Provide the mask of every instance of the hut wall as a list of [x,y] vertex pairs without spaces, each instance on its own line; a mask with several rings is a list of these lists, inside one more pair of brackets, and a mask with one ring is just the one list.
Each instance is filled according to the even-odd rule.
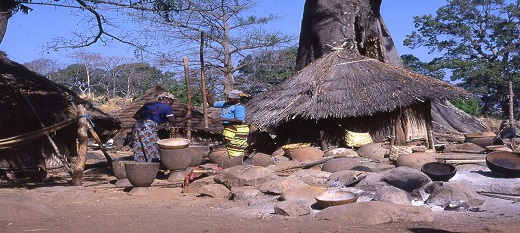
[[413,141],[422,140],[427,141],[428,135],[426,125],[426,121],[424,109],[424,104],[417,104],[408,108],[404,108],[402,112],[402,117],[404,132],[404,137],[405,135],[404,141],[408,143]]
[[289,143],[310,142],[325,149],[332,147],[345,147],[345,136],[347,131],[362,132],[369,132],[374,142],[383,143],[385,142],[390,143],[392,138],[395,145],[407,145],[419,141],[428,143],[427,116],[425,112],[425,107],[429,102],[420,103],[388,113],[380,113],[370,116],[346,118],[331,118],[316,120],[309,120],[297,118],[279,125],[276,130],[276,137],[275,142],[280,145]]

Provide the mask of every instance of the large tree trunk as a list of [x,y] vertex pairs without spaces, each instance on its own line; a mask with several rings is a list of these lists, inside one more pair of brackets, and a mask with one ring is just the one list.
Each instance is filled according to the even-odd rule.
[[11,11],[0,11],[0,44],[1,44],[5,35],[7,28],[8,21],[9,19],[12,15]]
[[298,70],[325,54],[335,49],[354,49],[362,55],[382,61],[400,65],[400,59],[389,33],[380,15],[380,7],[382,0],[307,0],[305,4],[296,66]]

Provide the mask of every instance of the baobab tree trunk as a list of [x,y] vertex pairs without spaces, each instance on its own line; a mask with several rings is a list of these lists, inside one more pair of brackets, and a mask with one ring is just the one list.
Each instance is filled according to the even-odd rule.
[[11,11],[7,10],[8,11],[0,11],[0,44],[1,44],[5,35],[7,28],[8,21],[9,19],[12,15]]
[[400,59],[390,35],[380,15],[380,7],[382,0],[307,0],[305,4],[296,65],[298,71],[308,64],[332,50],[343,48],[353,49],[359,52],[359,54],[385,62],[401,65]]

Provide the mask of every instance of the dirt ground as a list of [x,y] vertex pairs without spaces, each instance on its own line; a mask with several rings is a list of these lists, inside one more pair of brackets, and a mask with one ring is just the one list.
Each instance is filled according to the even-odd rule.
[[520,204],[510,200],[487,197],[479,212],[434,210],[435,219],[434,223],[392,223],[376,225],[352,225],[340,222],[320,220],[314,217],[318,210],[314,210],[309,216],[289,217],[274,214],[273,202],[266,201],[250,202],[229,200],[181,193],[180,184],[173,184],[167,181],[167,177],[157,179],[148,191],[148,195],[130,195],[130,188],[118,188],[114,185],[116,178],[107,170],[86,171],[83,186],[68,186],[70,178],[56,178],[43,184],[23,184],[7,186],[0,186],[0,207],[2,215],[0,219],[0,232],[173,232],[202,232],[206,233],[229,232],[393,232],[520,232]]

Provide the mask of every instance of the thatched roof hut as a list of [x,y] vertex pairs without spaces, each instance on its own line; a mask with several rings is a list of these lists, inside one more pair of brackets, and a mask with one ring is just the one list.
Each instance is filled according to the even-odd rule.
[[[323,134],[328,132],[334,135],[345,130],[369,132],[376,141],[383,141],[388,138],[397,137],[397,143],[404,143],[417,136],[426,137],[425,132],[415,132],[422,135],[403,135],[399,137],[399,128],[405,128],[403,134],[407,131],[413,131],[417,124],[424,128],[431,124],[430,105],[430,100],[466,97],[471,97],[465,90],[442,81],[399,67],[360,55],[349,50],[344,49],[331,52],[310,64],[294,75],[276,86],[269,91],[253,98],[246,106],[249,122],[265,129],[275,129],[277,136],[285,130],[293,131],[292,135],[313,135],[309,137],[322,137],[318,140],[324,140]],[[343,136],[335,136],[327,140],[337,145]],[[306,127],[302,130],[302,124],[318,125],[320,127]],[[406,124],[401,119],[408,119]]]
[[[106,130],[116,130],[119,126],[119,121],[92,107],[90,103],[83,100],[70,90],[49,80],[42,76],[29,70],[23,66],[6,58],[5,54],[0,51],[0,169],[43,168],[54,168],[59,165],[51,164],[56,153],[54,149],[50,144],[44,133],[40,132],[42,126],[51,127],[48,132],[61,154],[68,158],[77,156],[76,140],[77,136],[77,127],[76,120],[78,117],[74,104],[85,104],[95,125],[94,130],[101,134]],[[17,140],[12,140],[14,136]]]

